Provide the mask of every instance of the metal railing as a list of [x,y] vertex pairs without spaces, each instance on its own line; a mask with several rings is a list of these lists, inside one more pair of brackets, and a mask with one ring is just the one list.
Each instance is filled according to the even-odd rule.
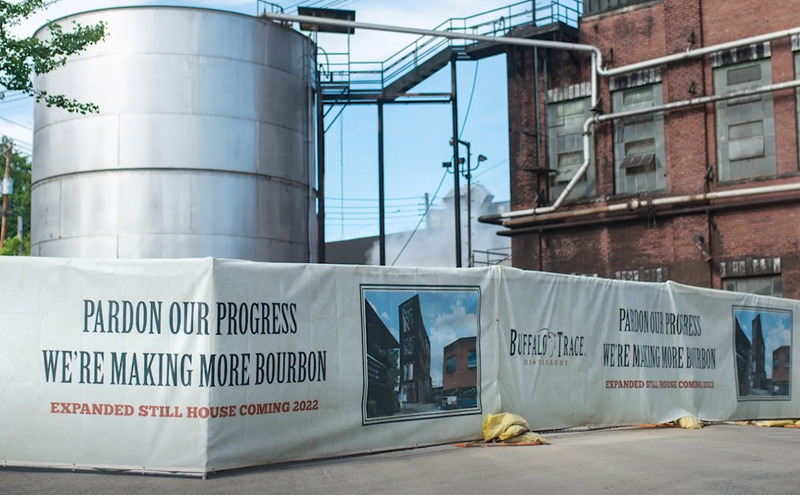
[[[475,42],[467,40],[455,40],[431,36],[421,36],[399,50],[384,61],[376,62],[352,62],[346,54],[329,54],[324,61],[318,61],[323,90],[338,91],[345,87],[351,92],[368,91],[381,91],[392,83],[449,47],[461,49]],[[524,1],[463,18],[451,18],[437,26],[432,30],[458,32],[487,36],[505,36],[513,29],[532,25],[543,26],[559,22],[576,28],[582,12],[582,0],[550,0],[542,2],[532,9],[532,1]]]
[[473,250],[472,255],[472,262],[471,266],[488,266],[500,264],[506,264],[510,265],[511,255],[511,247],[506,248],[499,248],[487,250]]
[[284,8],[277,4],[264,0],[257,0],[257,10],[256,15],[259,16],[267,12],[272,13],[284,13]]

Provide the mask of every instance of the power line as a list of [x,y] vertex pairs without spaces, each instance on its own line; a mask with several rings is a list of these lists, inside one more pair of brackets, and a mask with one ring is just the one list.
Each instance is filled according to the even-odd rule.
[[12,103],[13,102],[28,101],[32,100],[33,97],[32,97],[28,95],[13,95],[9,97],[6,97],[0,100],[0,104]]
[[[333,208],[340,208],[354,210],[370,210],[378,208],[378,205],[364,205],[364,203],[358,203],[356,204],[331,204],[330,207]],[[419,202],[415,202],[413,203],[396,203],[388,205],[384,205],[392,208],[415,208],[424,204]]]
[[[326,196],[326,199],[331,200],[342,201],[340,200],[359,202],[378,202],[378,198],[348,198],[338,197]],[[418,200],[423,196],[413,196],[411,197],[405,197],[385,198],[385,201],[397,201],[401,200],[405,201],[410,200]]]
[[417,231],[428,213],[433,202],[437,196],[440,189],[444,181],[448,174],[447,170],[445,170],[439,184],[436,189],[432,197],[431,201],[428,205],[424,213],[421,217],[417,225],[411,233],[403,246],[400,251],[395,258],[390,266],[394,266],[394,265],[402,254]]
[[479,65],[480,61],[477,61],[475,67],[474,75],[473,80],[471,91],[467,107],[459,136],[460,139],[463,135],[466,126],[470,111],[472,105],[476,87]]
[[[375,220],[379,217],[372,215],[368,216],[348,216],[344,221],[337,219],[335,220],[340,220],[334,223],[341,225],[346,224],[352,221],[361,220]],[[391,220],[398,220],[412,218],[417,218],[421,216],[425,212],[418,212],[411,214],[395,214],[391,215]],[[326,219],[326,223],[331,223],[333,222],[328,222]]]
[[502,160],[494,165],[483,170],[479,173],[473,174],[475,178],[479,177],[503,164],[508,162],[510,160],[507,158]]
[[[334,206],[330,208],[326,208],[326,211],[331,211],[331,213],[342,213],[350,215],[361,215],[374,213],[376,216],[378,213],[378,208],[360,208],[356,207],[350,208],[346,207],[338,207]],[[400,208],[393,208],[388,210],[384,209],[387,214],[406,213],[417,211],[423,211],[423,205],[414,205]]]
[[0,120],[2,120],[18,126],[30,131],[34,130],[32,128],[4,117],[0,116]]

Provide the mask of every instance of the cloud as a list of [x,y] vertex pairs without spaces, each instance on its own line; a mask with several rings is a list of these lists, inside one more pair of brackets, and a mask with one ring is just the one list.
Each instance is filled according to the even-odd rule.
[[437,314],[432,323],[426,322],[427,330],[430,338],[431,360],[431,380],[441,382],[442,378],[444,348],[460,338],[473,336],[477,336],[477,314],[467,312],[461,297],[457,297],[453,303],[449,306],[448,311]]

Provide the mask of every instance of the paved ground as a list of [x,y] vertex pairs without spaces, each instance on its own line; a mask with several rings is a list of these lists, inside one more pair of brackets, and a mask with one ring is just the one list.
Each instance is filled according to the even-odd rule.
[[312,494],[486,494],[493,495],[538,493],[591,494],[595,493],[626,494],[650,493],[657,494],[800,494],[800,429],[748,427],[724,424],[709,426],[701,430],[684,430],[676,428],[629,428],[581,432],[544,434],[552,445],[528,447],[488,447],[460,448],[448,445],[369,455],[218,473],[205,480],[174,477],[28,470],[0,468],[0,493],[94,494],[185,493],[196,495],[217,493]]

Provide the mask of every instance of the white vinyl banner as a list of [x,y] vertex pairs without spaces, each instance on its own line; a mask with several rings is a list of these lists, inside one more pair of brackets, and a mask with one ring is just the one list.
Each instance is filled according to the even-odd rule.
[[203,471],[207,448],[207,422],[189,418],[186,408],[209,403],[209,389],[199,386],[199,356],[207,355],[213,347],[212,339],[183,333],[189,321],[200,327],[203,321],[200,302],[212,300],[212,263],[203,260],[137,261],[116,262],[33,258],[4,258],[0,259],[0,270],[9,287],[0,295],[0,408],[6,420],[0,423],[0,457],[9,464],[64,467],[134,468],[192,472]]
[[792,339],[796,301],[708,290],[673,284],[650,284],[558,275],[505,268],[449,269],[258,263],[215,259],[179,260],[86,260],[31,258],[0,258],[7,289],[0,293],[0,393],[0,459],[7,465],[98,468],[197,473],[271,463],[480,438],[484,415],[504,411],[520,414],[536,429],[671,421],[686,414],[709,420],[793,417],[800,415],[797,396],[792,396]]
[[703,289],[672,283],[656,284],[527,272],[505,269],[498,299],[503,304],[499,310],[500,388],[503,409],[523,415],[534,428],[552,428],[582,425],[611,425],[667,422],[688,415],[710,420],[792,417],[800,416],[800,401],[791,395],[791,356],[794,312],[798,301]]

